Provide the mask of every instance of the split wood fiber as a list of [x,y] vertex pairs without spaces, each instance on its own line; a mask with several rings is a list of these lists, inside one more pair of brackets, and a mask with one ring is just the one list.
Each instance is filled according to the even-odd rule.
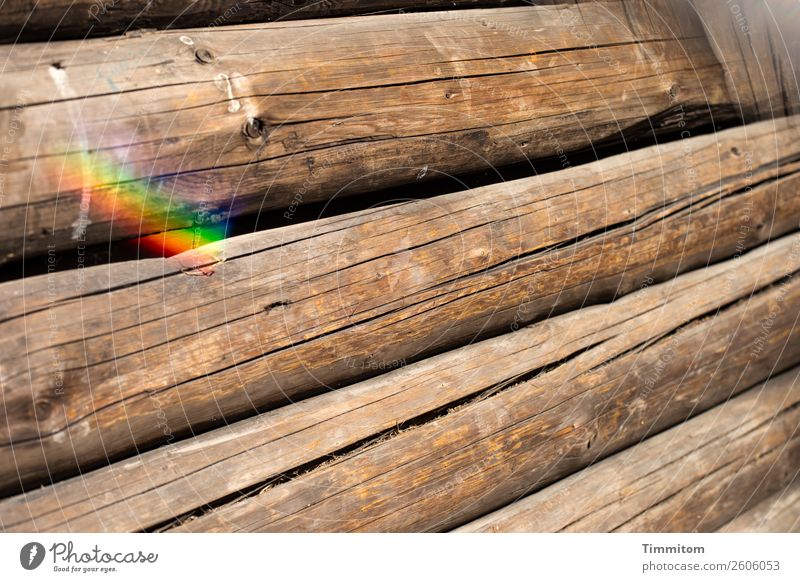
[[[214,27],[245,23],[347,16],[356,14],[502,6],[525,4],[525,0],[337,0],[333,2],[309,0],[194,0],[187,2],[140,0],[5,0],[0,7],[0,42],[19,42],[63,40],[128,33],[135,34],[141,29],[169,29],[193,27]],[[555,4],[555,0],[536,0],[533,4]]]
[[483,532],[711,532],[771,494],[784,491],[800,469],[800,369],[795,368],[659,435],[652,437],[511,505],[462,527],[458,531]]
[[231,239],[173,259],[124,263],[41,276],[0,285],[0,370],[4,394],[0,415],[0,490],[11,491],[108,462],[194,431],[202,431],[403,365],[588,303],[607,300],[651,282],[731,256],[797,228],[800,211],[797,118],[786,118],[638,151],[539,177],[399,205]]
[[719,530],[723,532],[736,532],[753,533],[757,532],[772,533],[800,533],[800,479],[795,479],[794,483],[761,502],[751,509],[739,515]]
[[665,131],[679,131],[735,118],[724,75],[695,13],[680,2],[610,2],[373,16],[149,33],[136,37],[1,46],[0,130],[11,135],[3,160],[3,203],[0,209],[0,261],[168,230],[225,225],[230,217],[283,208],[290,219],[301,204],[546,157],[568,158],[568,152]]
[[182,441],[177,442],[45,488],[37,489],[0,502],[0,527],[5,531],[133,531],[150,528],[302,467],[325,460],[341,449],[352,447],[420,417],[482,393],[507,386],[605,341],[609,351],[603,356],[609,360],[647,338],[659,337],[672,327],[713,312],[731,300],[781,280],[796,267],[800,248],[800,234],[793,234],[732,260],[684,275],[673,281],[647,287],[611,304],[580,309],[507,334],[444,353],[386,374]]
[[[495,395],[464,406],[437,419],[282,483],[259,491],[241,501],[231,502],[180,524],[174,531],[440,531],[455,528],[505,505],[726,400],[734,394],[800,362],[800,334],[797,311],[791,307],[800,299],[800,277],[795,273],[774,286],[752,293],[726,295],[726,285],[704,288],[702,275],[673,300],[618,326],[619,333],[589,349],[572,355],[559,365]],[[736,301],[726,307],[715,306],[698,317],[687,315],[686,304],[705,303],[712,294],[715,301]],[[631,295],[613,304],[630,315],[638,297]],[[799,249],[796,244],[790,253],[796,261]],[[764,331],[766,321],[773,323],[770,334]],[[584,322],[594,314],[584,313]]]

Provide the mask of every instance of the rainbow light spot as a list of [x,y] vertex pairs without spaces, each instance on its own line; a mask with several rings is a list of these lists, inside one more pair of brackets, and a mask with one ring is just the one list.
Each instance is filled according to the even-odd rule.
[[198,224],[198,218],[207,214],[206,209],[183,202],[174,202],[172,195],[165,195],[144,180],[131,176],[120,166],[84,152],[77,155],[76,163],[66,163],[61,178],[61,188],[91,194],[90,204],[93,215],[107,217],[113,222],[139,223],[138,236],[129,242],[137,246],[140,252],[150,256],[170,257],[226,238],[227,221],[208,223],[211,219],[205,218],[206,224]]

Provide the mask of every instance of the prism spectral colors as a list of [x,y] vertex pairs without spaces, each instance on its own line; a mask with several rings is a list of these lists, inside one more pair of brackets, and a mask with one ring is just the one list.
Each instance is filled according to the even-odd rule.
[[171,194],[167,195],[148,182],[137,179],[128,174],[122,166],[99,156],[83,152],[75,155],[75,161],[65,163],[61,177],[61,189],[80,192],[82,199],[81,209],[82,215],[75,223],[76,233],[73,238],[82,239],[80,231],[90,224],[89,217],[82,214],[91,207],[93,214],[109,217],[110,222],[138,223],[140,236],[131,240],[145,255],[167,257],[182,253],[226,238],[227,221],[213,219],[204,203],[191,205],[183,201],[175,201]]

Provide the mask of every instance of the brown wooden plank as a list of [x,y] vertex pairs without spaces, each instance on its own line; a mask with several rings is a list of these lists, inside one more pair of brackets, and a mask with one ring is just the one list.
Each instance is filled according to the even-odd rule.
[[667,532],[712,531],[772,492],[783,490],[800,466],[800,369],[793,369],[659,435],[652,437],[502,509],[459,528],[466,532],[594,532],[627,531]]
[[[437,409],[492,388],[503,385],[640,326],[640,334],[659,336],[665,329],[723,306],[733,296],[744,296],[789,274],[796,265],[786,258],[800,252],[800,234],[794,234],[751,252],[738,259],[686,274],[668,283],[650,286],[612,304],[585,308],[502,336],[473,344],[390,372],[373,379],[179,442],[51,486],[39,489],[0,502],[0,528],[9,531],[133,531],[151,527],[302,466]],[[725,288],[727,292],[698,295],[698,290]],[[653,319],[652,313],[657,308],[671,316]]]
[[[72,39],[128,33],[141,29],[170,29],[194,27],[201,28],[246,23],[348,16],[358,14],[483,7],[525,4],[520,0],[339,0],[334,2],[301,0],[194,0],[179,3],[161,0],[6,0],[0,6],[0,42],[28,42],[38,40]],[[533,4],[549,4],[557,2],[537,0]]]
[[[650,332],[639,336],[640,329],[628,330],[529,380],[385,441],[239,501],[231,503],[183,523],[174,531],[426,531],[451,529],[497,509],[527,494],[715,405],[763,379],[800,361],[800,334],[797,311],[789,307],[800,298],[800,280],[796,276],[735,303],[668,331],[656,340]],[[707,292],[688,293],[688,299],[700,301]],[[668,307],[660,314],[669,321],[674,314]],[[767,319],[775,324],[767,334],[762,326]]]
[[294,207],[301,204],[544,157],[558,157],[599,143],[667,131],[689,130],[698,125],[733,118],[722,72],[698,19],[688,18],[674,2],[650,2],[626,13],[627,3],[613,2],[360,17],[150,33],[134,38],[0,46],[0,82],[10,90],[0,93],[0,130],[12,137],[3,145],[3,203],[0,209],[0,260],[172,229],[218,224],[231,216]]
[[[106,269],[128,271],[136,265],[117,264],[63,275],[56,273],[0,286],[11,302],[0,326],[0,360],[4,393],[0,430],[0,483],[6,490],[102,463],[173,437],[216,426],[385,371],[390,368],[585,304],[629,292],[648,280],[660,280],[729,256],[797,228],[800,205],[795,159],[800,145],[794,118],[756,125],[619,156],[561,172],[473,191],[469,198],[455,194],[324,222],[327,235],[301,237],[304,227],[285,234],[297,242],[272,246],[284,233],[255,234],[232,243],[234,251],[206,277],[182,275],[173,262],[165,263],[173,275],[82,295],[82,280],[110,280]],[[25,303],[41,292],[45,296],[30,310]]]
[[[719,531],[730,533],[736,532],[753,533],[800,533],[800,480],[796,479],[793,483],[739,515],[722,527]],[[796,475],[798,469],[796,464],[794,470]]]

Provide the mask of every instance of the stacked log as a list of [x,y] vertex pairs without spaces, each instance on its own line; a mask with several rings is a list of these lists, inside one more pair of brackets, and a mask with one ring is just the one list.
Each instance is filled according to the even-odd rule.
[[310,225],[250,235],[227,245],[224,263],[209,255],[206,277],[187,276],[181,266],[195,257],[157,262],[139,278],[108,286],[116,268],[129,273],[125,264],[61,273],[0,286],[10,302],[0,323],[4,392],[0,429],[1,488],[7,490],[38,483],[201,429],[211,428],[445,350],[585,304],[613,298],[640,286],[727,257],[796,228],[800,212],[797,119],[791,118],[697,138],[691,142],[693,166],[686,168],[685,143],[670,143],[543,176],[473,191],[470,197],[454,195],[363,212]]
[[[800,460],[800,435],[797,430],[800,420],[800,370],[795,369],[746,391],[746,392],[692,419],[552,485],[524,499],[462,527],[459,531],[483,532],[536,531],[590,532],[594,531],[661,532],[714,531],[735,517],[724,529],[731,530],[756,531],[758,522],[770,527],[765,519],[779,503],[796,512],[792,505],[793,491],[786,495],[785,487],[796,478]],[[795,527],[789,513],[779,531]],[[749,510],[747,509],[777,490],[778,499],[768,499]]]
[[[671,336],[653,342],[651,335],[638,350],[621,340],[623,354],[604,342],[551,371],[435,421],[285,483],[260,490],[257,495],[216,508],[178,526],[175,531],[429,531],[450,529],[510,503],[532,489],[552,482],[582,468],[601,455],[611,453],[684,420],[694,412],[722,402],[738,391],[797,361],[800,342],[792,330],[798,314],[783,315],[773,341],[787,351],[768,349],[753,361],[751,352],[762,331],[762,323],[784,302],[798,301],[800,286],[795,281],[784,291],[779,288],[755,294],[746,303],[716,311],[715,317],[667,331]],[[639,376],[653,376],[653,390],[644,390]],[[785,461],[790,468],[796,456]]]
[[0,46],[1,82],[12,90],[0,93],[0,124],[19,127],[4,156],[5,201],[0,210],[0,260],[9,261],[39,253],[201,225],[224,225],[234,216],[283,208],[290,218],[301,204],[547,157],[562,157],[568,152],[670,131],[687,132],[698,126],[729,121],[739,115],[725,85],[725,74],[708,44],[700,19],[689,17],[675,2],[644,3],[633,11],[619,0],[612,2],[378,16],[325,20],[312,27],[296,22],[147,33],[133,38]]
[[[648,286],[614,302],[558,316],[526,328],[437,356],[358,384],[142,454],[136,458],[0,502],[4,527],[10,530],[133,530],[153,527],[242,491],[265,483],[437,411],[444,411],[471,399],[458,409],[345,458],[184,525],[196,529],[249,529],[251,516],[272,514],[276,523],[258,523],[258,529],[436,529],[457,525],[463,514],[452,509],[462,503],[464,515],[482,514],[540,481],[549,481],[720,402],[800,360],[795,312],[789,307],[800,290],[792,275],[800,266],[800,235],[795,234],[727,262],[680,276],[671,282]],[[413,510],[393,513],[392,508],[410,503]],[[763,321],[771,321],[774,333],[764,334]],[[293,516],[296,507],[310,508]]]

